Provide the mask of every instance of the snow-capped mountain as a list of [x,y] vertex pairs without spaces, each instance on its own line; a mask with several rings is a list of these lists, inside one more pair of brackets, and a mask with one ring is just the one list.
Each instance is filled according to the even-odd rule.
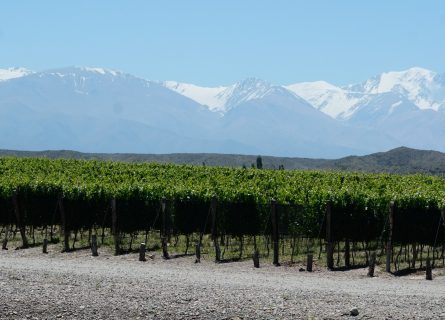
[[[122,72],[99,68],[70,67],[34,73],[23,77],[3,82],[0,87],[0,103],[25,105],[38,112],[55,113],[78,116],[91,116],[105,118],[119,118],[136,121],[148,124],[159,125],[163,127],[177,130],[184,126],[188,130],[201,128],[211,118],[217,118],[205,108],[191,100],[173,92],[155,82],[144,80]],[[157,122],[164,119],[167,113],[170,121],[164,123]],[[191,119],[185,119],[190,115]]]
[[371,128],[392,137],[405,145],[416,148],[427,148],[441,150],[445,147],[444,141],[445,135],[445,75],[421,68],[416,67],[404,71],[384,73],[358,84],[339,87],[322,82],[316,82],[290,85],[286,88],[300,95],[321,111],[343,122],[356,127]]
[[[284,88],[275,86],[265,86],[259,87],[249,79],[239,87],[239,91],[246,94],[237,95],[236,105],[232,106],[221,120],[223,125],[219,134],[241,142],[245,144],[253,144],[267,150],[271,154],[294,154],[317,155],[321,157],[329,157],[333,154],[353,154],[360,153],[363,145],[370,149],[390,148],[391,145],[398,145],[397,141],[386,135],[366,129],[359,129],[344,123],[337,121],[317,110],[305,100]],[[263,83],[263,81],[256,81],[256,83]],[[253,88],[260,88],[256,92]]]
[[22,77],[28,75],[32,73],[31,71],[25,68],[10,68],[6,69],[0,69],[0,81],[3,81],[16,78]]
[[148,153],[203,152],[234,153],[333,158],[353,154],[363,154],[390,149],[402,145],[425,149],[445,150],[445,80],[445,76],[424,69],[416,68],[401,72],[389,72],[355,85],[339,87],[323,81],[300,83],[287,86],[277,86],[260,79],[248,78],[228,86],[206,87],[170,81],[158,82],[142,79],[123,72],[103,68],[71,67],[38,72],[18,68],[0,71],[0,148],[37,150],[42,149],[71,149],[94,152],[133,152]]
[[218,139],[206,139],[207,133],[218,116],[201,105],[158,84],[121,72],[99,68],[81,68],[73,67],[34,73],[18,78],[0,82],[0,144],[2,148],[42,149],[67,148],[81,150],[113,152],[174,152],[186,150],[197,152],[200,144],[215,145],[214,151],[218,151],[217,146],[225,142]]
[[[361,83],[344,86],[337,86],[324,81],[307,82],[297,83],[281,87],[270,84],[262,80],[253,78],[245,80],[229,86],[207,87],[201,87],[196,85],[169,81],[163,83],[164,86],[208,107],[211,111],[215,111],[223,114],[241,102],[253,99],[261,98],[274,90],[282,90],[283,95],[288,93],[281,88],[287,89],[305,100],[324,113],[336,119],[348,120],[361,105],[378,95],[390,92],[399,93],[421,109],[445,110],[445,74],[441,74],[425,69],[416,67],[404,71],[383,73]],[[391,105],[387,104],[389,111]]]
[[[337,121],[317,110],[307,101],[286,87],[273,85],[263,80],[255,78],[248,78],[229,86],[212,88],[174,82],[164,82],[163,85],[206,106],[212,111],[222,115],[221,121],[222,127],[214,127],[218,134],[243,143],[247,145],[252,143],[258,146],[266,146],[271,154],[288,154],[291,149],[304,154],[318,154],[327,158],[334,153],[346,154],[360,153],[363,145],[370,149],[389,148],[393,145],[399,145],[397,141],[386,135],[368,128],[357,130],[353,126]],[[355,142],[361,141],[360,145]],[[283,139],[278,137],[287,137]]]
[[289,94],[289,92],[280,86],[275,86],[263,80],[255,78],[248,78],[229,86],[207,87],[200,87],[192,84],[180,83],[172,81],[168,81],[161,83],[166,87],[195,101],[203,105],[205,105],[211,110],[223,114],[235,107],[243,103],[251,100],[260,99],[275,93],[284,94]]
[[368,94],[378,94],[390,92],[400,92],[421,109],[432,109],[437,111],[440,105],[445,102],[445,83],[440,75],[435,72],[425,69],[416,67],[400,72],[388,72],[372,78],[359,85],[348,86],[347,89]]
[[242,104],[250,101],[263,99],[268,97],[273,96],[281,98],[288,98],[293,95],[287,90],[282,87],[273,85],[263,80],[255,78],[248,78],[244,80],[239,82],[223,91],[218,97],[223,97],[225,104],[225,110],[226,112]]
[[166,81],[161,83],[166,87],[201,104],[207,106],[211,111],[220,112],[224,113],[226,100],[220,95],[229,88],[223,86],[213,87],[201,87],[196,85],[176,82],[174,81]]
[[[378,95],[391,92],[400,94],[410,101],[420,109],[425,109],[440,110],[445,104],[445,76],[426,69],[416,67],[404,71],[383,73],[361,83],[340,87],[321,81],[305,83],[295,83],[285,87],[307,100],[317,108],[334,118],[345,120],[353,116],[354,110],[360,109],[361,105]],[[380,101],[381,105],[386,105],[388,112],[391,108],[391,101],[386,102]]]
[[285,87],[289,90],[300,96],[309,102],[315,107],[326,114],[334,118],[345,116],[353,106],[363,98],[363,94],[346,90],[324,81],[318,81],[314,82],[306,82],[293,84]]

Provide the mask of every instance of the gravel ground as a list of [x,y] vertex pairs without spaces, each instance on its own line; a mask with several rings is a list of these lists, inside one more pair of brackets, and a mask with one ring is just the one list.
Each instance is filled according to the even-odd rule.
[[[41,247],[24,250],[10,250],[0,252],[0,319],[314,319],[445,319],[445,276],[436,273],[444,270],[437,270],[433,281],[425,281],[423,273],[402,277],[395,277],[376,270],[376,278],[366,278],[366,269],[330,272],[316,266],[314,273],[299,272],[299,267],[276,267],[264,264],[260,269],[253,268],[251,261],[216,264],[205,259],[199,264],[195,264],[192,256],[164,260],[157,254],[146,262],[139,262],[136,253],[115,257],[106,249],[100,249],[100,257],[91,257],[88,249],[69,253],[58,253],[58,247],[50,246],[48,255],[41,254]],[[358,308],[359,316],[350,316],[349,311],[354,307]]]

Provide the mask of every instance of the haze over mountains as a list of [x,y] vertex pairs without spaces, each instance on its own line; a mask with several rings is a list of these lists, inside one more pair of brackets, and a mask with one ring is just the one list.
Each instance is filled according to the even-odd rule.
[[33,73],[23,68],[0,70],[0,148],[26,150],[70,149],[86,152],[169,153],[225,153],[334,158],[355,154],[362,155],[402,146],[445,151],[445,76],[422,68],[414,68],[400,72],[388,72],[358,84],[339,87],[323,81],[276,86],[260,79],[248,78],[232,85],[209,88],[171,81],[160,82],[146,80],[121,72],[99,68],[72,67]]

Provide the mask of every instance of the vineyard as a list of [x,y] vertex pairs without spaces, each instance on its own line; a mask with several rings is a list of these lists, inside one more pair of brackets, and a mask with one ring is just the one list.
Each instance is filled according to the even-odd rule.
[[[372,253],[377,253],[377,257],[388,256],[397,269],[401,260],[413,268],[418,260],[423,264],[423,254],[431,257],[436,265],[444,261],[444,232],[443,218],[445,203],[445,182],[443,178],[421,175],[399,175],[309,171],[272,170],[222,168],[152,164],[136,164],[96,161],[0,158],[0,223],[4,249],[10,239],[19,234],[24,248],[35,243],[35,232],[40,233],[43,238],[57,241],[59,234],[65,250],[71,250],[79,234],[88,233],[88,244],[93,235],[103,238],[110,234],[117,255],[140,239],[146,243],[156,238],[166,258],[174,243],[184,241],[186,253],[191,242],[197,242],[218,260],[222,260],[226,248],[236,246],[240,259],[256,250],[263,257],[269,257],[269,247],[274,253],[274,263],[278,265],[278,254],[293,261],[298,254],[317,253],[320,260],[325,252],[328,266],[351,265],[350,258],[354,260],[353,264],[368,263]],[[337,249],[337,262],[332,261]]]

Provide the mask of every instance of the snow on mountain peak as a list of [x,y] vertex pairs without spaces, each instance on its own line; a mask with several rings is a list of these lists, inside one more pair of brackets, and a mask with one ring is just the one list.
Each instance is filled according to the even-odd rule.
[[115,76],[121,73],[122,72],[110,69],[95,67],[80,67],[81,70],[89,72],[96,73],[103,75],[108,74]]
[[218,98],[218,95],[226,89],[228,88],[223,86],[213,87],[201,87],[193,84],[181,83],[173,81],[165,81],[161,83],[166,87],[197,102],[203,105],[208,106],[211,111],[220,112],[224,111],[225,100]]
[[277,86],[270,83],[261,79],[255,78],[247,78],[226,89],[225,91],[220,94],[220,97],[225,97],[226,99],[225,107],[227,111],[243,103],[253,100],[260,99],[264,98],[268,96],[275,95],[283,96],[290,95],[294,98],[302,99],[300,97],[296,97],[294,93],[287,89],[281,86]]
[[324,81],[316,81],[314,82],[309,82],[297,83],[286,86],[286,88],[311,103],[315,107],[326,114],[334,118],[346,113],[360,98],[352,95],[346,90]]
[[440,83],[438,74],[430,70],[418,67],[414,67],[403,71],[387,72],[366,81],[362,86],[364,93],[371,94],[379,94],[392,91],[406,94],[409,100],[416,104],[421,109],[432,109],[437,110],[441,102],[437,102],[436,99],[439,95],[445,97],[445,88]]
[[332,90],[336,91],[340,90],[340,88],[332,84],[325,81],[315,81],[311,82],[305,82],[297,83],[286,86],[288,88],[292,90],[313,90],[317,91]]
[[8,80],[22,77],[28,75],[32,73],[32,71],[28,70],[29,69],[18,67],[20,68],[12,68],[4,69],[0,69],[0,81],[4,81]]
[[427,85],[433,82],[436,75],[436,73],[429,70],[417,67],[415,67],[404,71],[394,72],[386,72],[365,82],[364,89],[369,93],[382,93],[392,91],[394,88],[399,87],[410,91],[415,90],[417,94],[422,85],[423,86]]
[[176,81],[166,81],[161,84],[166,87],[195,101],[201,104],[209,106],[209,110],[223,114],[240,104],[255,99],[260,99],[275,92],[281,92],[288,91],[284,88],[279,86],[275,86],[261,79],[250,77],[229,86],[207,87],[203,87],[191,84],[175,82]]
[[73,66],[69,67],[59,68],[45,71],[39,73],[39,76],[50,75],[62,77],[70,76],[71,77],[85,77],[104,76],[108,76],[112,77],[121,76],[126,74],[120,71],[110,69],[94,67]]
[[[430,70],[418,67],[414,67],[403,71],[396,71],[383,73],[359,84],[350,85],[342,87],[338,87],[323,81],[297,83],[287,86],[287,88],[308,101],[316,108],[332,117],[344,119],[350,118],[360,104],[365,104],[375,96],[391,92],[400,94],[404,96],[420,109],[428,109],[439,110],[445,103],[445,76],[436,73]],[[388,113],[392,110],[392,104],[388,104]]]
[[257,89],[262,90],[271,87],[272,85],[266,81],[255,77],[249,77],[237,82],[235,85],[239,90],[249,91]]
[[[85,73],[101,75],[107,75],[114,76],[123,75],[122,72],[110,69],[94,67],[69,67],[65,68],[60,68],[46,71],[38,73],[41,75],[48,74],[64,77],[68,75],[76,75]],[[0,69],[0,81],[18,78],[32,74],[36,73],[25,68],[9,68],[7,69]]]
[[272,85],[265,81],[257,78],[247,78],[243,80],[238,82],[234,85],[230,87],[220,94],[220,97],[227,97],[225,105],[227,110],[228,110],[244,102],[252,100],[261,98],[268,94],[273,87]]

